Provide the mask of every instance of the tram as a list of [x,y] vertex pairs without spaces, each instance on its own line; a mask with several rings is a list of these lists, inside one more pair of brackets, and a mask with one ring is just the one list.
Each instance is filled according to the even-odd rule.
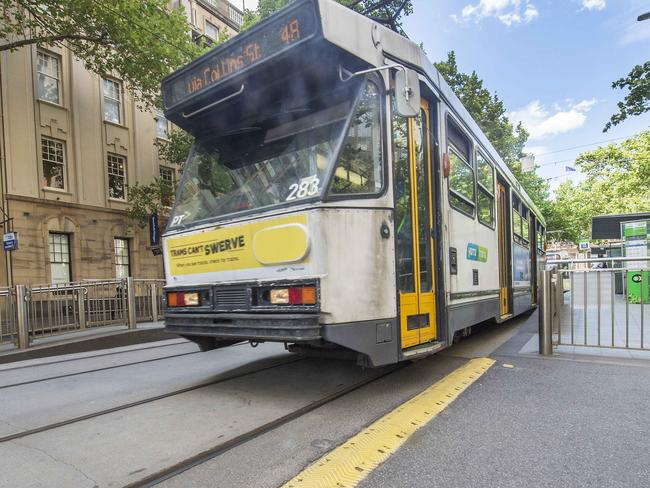
[[297,0],[248,30],[222,44],[162,81],[165,117],[197,138],[184,168],[163,243],[166,282],[165,330],[192,339],[205,351],[243,341],[284,343],[290,350],[308,354],[353,358],[363,365],[378,366],[435,353],[476,324],[491,319],[501,322],[536,307],[536,262],[544,247],[545,220],[461,103],[416,43],[331,0]]

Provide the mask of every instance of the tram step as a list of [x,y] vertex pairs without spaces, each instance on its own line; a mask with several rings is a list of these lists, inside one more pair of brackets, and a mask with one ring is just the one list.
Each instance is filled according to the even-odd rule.
[[437,351],[441,349],[445,346],[445,343],[441,341],[437,341],[412,347],[401,352],[403,359],[411,359],[415,357],[423,355],[427,355]]

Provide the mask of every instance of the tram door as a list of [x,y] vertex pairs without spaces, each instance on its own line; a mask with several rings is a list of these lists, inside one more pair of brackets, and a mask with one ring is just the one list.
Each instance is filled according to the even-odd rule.
[[434,291],[434,257],[432,196],[432,162],[430,146],[430,126],[431,117],[428,103],[423,99],[420,116],[406,119],[395,114],[393,121],[394,175],[395,184],[397,261],[398,286],[400,305],[400,324],[402,349],[433,341],[436,337],[436,305]]
[[499,258],[499,279],[500,301],[500,317],[503,318],[507,316],[511,313],[510,297],[510,255],[509,226],[509,203],[507,190],[500,180],[497,184],[498,224]]

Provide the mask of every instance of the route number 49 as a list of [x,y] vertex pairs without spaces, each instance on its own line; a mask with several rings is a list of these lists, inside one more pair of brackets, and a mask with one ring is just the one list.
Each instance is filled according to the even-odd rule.
[[319,187],[320,181],[317,176],[312,176],[303,178],[297,183],[291,184],[289,188],[290,192],[285,201],[291,201],[315,195],[319,192]]

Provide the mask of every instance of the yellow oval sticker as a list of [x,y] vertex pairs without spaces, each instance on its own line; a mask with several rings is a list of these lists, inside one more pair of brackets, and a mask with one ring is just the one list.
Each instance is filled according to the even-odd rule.
[[264,265],[272,265],[296,263],[302,261],[307,255],[309,251],[309,238],[307,228],[303,225],[295,223],[276,226],[263,229],[255,233],[253,237],[253,253],[258,262]]

